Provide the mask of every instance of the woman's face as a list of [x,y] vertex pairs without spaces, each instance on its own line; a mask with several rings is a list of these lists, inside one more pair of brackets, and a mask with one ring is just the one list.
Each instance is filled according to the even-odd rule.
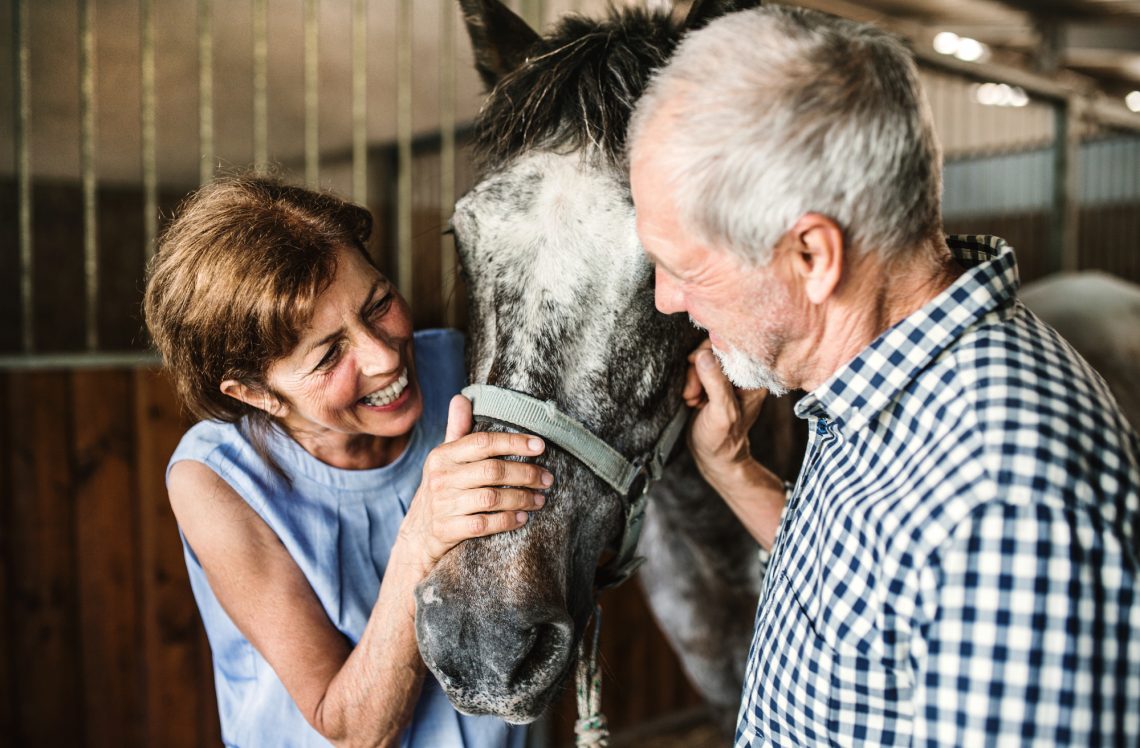
[[313,316],[294,351],[273,363],[267,373],[269,386],[284,399],[283,408],[277,413],[279,421],[299,440],[317,439],[332,447],[340,436],[369,435],[394,438],[409,433],[422,412],[422,398],[415,375],[412,326],[408,306],[389,281],[352,248],[338,249],[334,280],[317,301]]

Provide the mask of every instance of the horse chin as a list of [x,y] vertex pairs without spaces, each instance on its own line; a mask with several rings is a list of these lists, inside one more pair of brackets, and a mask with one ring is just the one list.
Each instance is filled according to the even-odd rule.
[[[505,598],[484,592],[473,600],[462,593],[456,596],[440,591],[445,581],[433,576],[424,581],[417,589],[416,631],[423,660],[457,710],[468,715],[493,715],[515,724],[526,724],[536,720],[559,695],[576,661],[577,646],[592,609],[586,600],[571,602],[571,613],[560,605],[504,606]],[[440,604],[451,597],[451,605]]]
[[593,610],[593,581],[604,538],[616,530],[616,517],[608,517],[610,506],[595,497],[602,487],[567,456],[554,449],[545,462],[556,477],[544,510],[533,513],[527,525],[516,531],[465,541],[446,554],[416,589],[416,632],[422,658],[458,711],[474,715],[495,715],[515,724],[536,720],[559,693],[574,664],[579,640]]
[[[475,716],[493,715],[513,724],[528,724],[538,719],[561,692],[561,688],[574,661],[572,657],[560,662],[553,660],[536,665],[525,680],[519,681],[514,689],[506,690],[477,683],[471,684],[462,684],[429,666],[455,708],[465,714]],[[537,690],[532,690],[535,683],[547,684]]]

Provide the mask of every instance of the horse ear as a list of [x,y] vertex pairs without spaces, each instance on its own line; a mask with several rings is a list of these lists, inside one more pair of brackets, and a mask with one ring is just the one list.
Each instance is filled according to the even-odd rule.
[[500,79],[523,64],[527,50],[541,38],[526,22],[498,0],[459,0],[467,29],[472,42],[476,68],[489,89],[494,87]]
[[683,31],[691,31],[702,27],[717,17],[733,12],[758,7],[763,4],[761,0],[694,0],[682,27]]

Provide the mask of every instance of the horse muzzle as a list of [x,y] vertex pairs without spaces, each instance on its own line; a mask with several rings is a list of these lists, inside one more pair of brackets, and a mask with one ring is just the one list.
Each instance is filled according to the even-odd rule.
[[472,603],[469,598],[458,599],[449,593],[444,582],[432,575],[417,588],[416,630],[422,657],[457,709],[467,714],[494,714],[514,723],[528,723],[538,718],[550,701],[572,661],[575,637],[573,620],[563,606],[550,604],[507,605],[503,599],[485,599]]

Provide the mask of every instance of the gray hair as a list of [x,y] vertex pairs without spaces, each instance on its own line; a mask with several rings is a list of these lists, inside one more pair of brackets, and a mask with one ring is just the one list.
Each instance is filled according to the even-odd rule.
[[[724,247],[757,264],[766,264],[779,240],[805,212],[821,213],[836,221],[853,251],[877,250],[888,258],[922,245],[941,230],[941,152],[911,54],[900,41],[878,28],[803,9],[773,6],[728,15],[687,36],[666,66],[657,72],[635,110],[629,141],[632,148],[656,148],[664,163],[682,226],[708,245]],[[666,117],[657,133],[668,133],[651,144],[637,142],[656,115]]]

